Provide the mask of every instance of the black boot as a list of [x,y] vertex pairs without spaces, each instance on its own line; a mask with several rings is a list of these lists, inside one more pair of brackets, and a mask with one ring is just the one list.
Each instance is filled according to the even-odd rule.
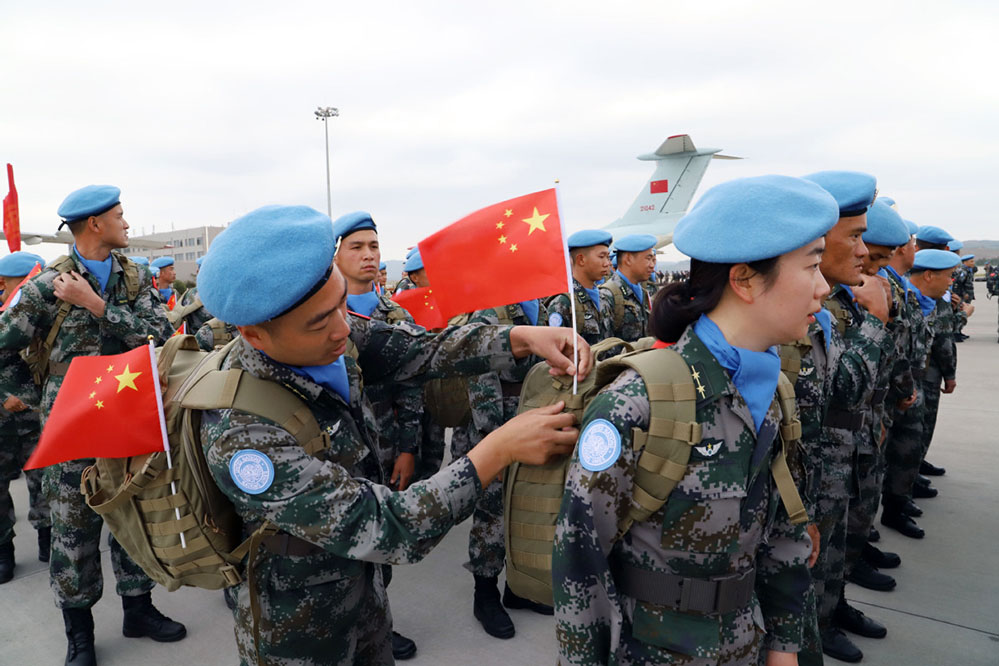
[[49,562],[50,558],[51,544],[51,527],[43,527],[38,529],[37,535],[38,549],[38,560],[42,562]]
[[506,608],[515,609],[527,609],[542,615],[551,616],[555,613],[552,606],[544,605],[519,596],[514,593],[507,584],[505,587],[502,599],[502,603]]
[[62,610],[68,644],[65,666],[97,666],[94,642],[94,622],[90,608],[72,608]]
[[417,653],[417,647],[414,641],[393,630],[391,638],[392,646],[392,651],[394,659],[399,661],[411,659]]
[[0,584],[8,582],[13,579],[13,573],[15,565],[14,556],[14,546],[13,541],[0,545]]
[[500,596],[497,586],[497,577],[491,577],[475,576],[474,609],[474,616],[480,622],[487,633],[497,638],[506,639],[513,637],[515,633],[515,628],[509,615],[503,607],[500,601]]
[[821,633],[821,637],[822,649],[825,654],[841,661],[852,663],[860,662],[863,658],[863,654],[859,648],[839,629],[835,627],[829,627]]
[[912,518],[920,518],[923,514],[923,510],[910,499],[908,498],[904,498],[899,507],[902,513],[911,517]]
[[864,637],[877,639],[884,638],[887,633],[886,627],[878,622],[868,617],[860,611],[852,607],[841,597],[833,616],[833,620],[839,628]]
[[881,537],[880,533],[876,528],[872,526],[870,530],[868,539],[869,543],[875,543],[879,541]]
[[925,533],[905,511],[906,506],[912,502],[906,497],[887,495],[883,497],[883,510],[881,518],[881,524],[896,530],[908,538],[920,539],[924,537]]
[[879,591],[890,591],[894,589],[897,583],[894,578],[886,574],[882,573],[868,563],[863,558],[859,558],[848,578],[849,581],[868,589]]
[[884,552],[869,543],[864,546],[861,557],[875,568],[884,569],[892,569],[900,566],[901,560],[898,554],[889,552]]
[[151,593],[147,592],[143,595],[131,597],[122,597],[122,601],[124,612],[122,632],[125,637],[142,637],[147,636],[158,642],[173,642],[183,639],[186,635],[186,628],[183,624],[176,622],[165,616],[153,606],[151,599]]
[[929,484],[923,485],[919,483],[913,483],[912,494],[913,498],[924,499],[935,498],[938,494],[938,489],[933,487]]
[[939,467],[932,464],[925,460],[921,462],[919,473],[923,475],[928,476],[943,476],[946,472],[945,468]]

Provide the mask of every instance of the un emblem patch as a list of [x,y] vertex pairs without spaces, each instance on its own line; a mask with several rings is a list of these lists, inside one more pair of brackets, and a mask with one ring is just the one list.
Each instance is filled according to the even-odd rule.
[[229,468],[231,477],[234,482],[242,491],[252,495],[259,494],[267,490],[273,484],[275,473],[273,464],[267,455],[252,449],[238,451],[230,461]]
[[619,457],[622,450],[622,442],[620,434],[613,424],[604,419],[597,419],[590,422],[583,431],[580,437],[578,450],[580,463],[586,469],[590,471],[602,471],[613,465]]

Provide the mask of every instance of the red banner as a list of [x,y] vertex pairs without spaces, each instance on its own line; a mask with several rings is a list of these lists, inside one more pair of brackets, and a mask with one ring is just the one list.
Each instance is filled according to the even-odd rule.
[[7,168],[9,187],[9,194],[4,198],[3,207],[3,230],[10,252],[15,252],[21,250],[21,236],[19,222],[19,211],[17,191],[14,182],[13,170],[12,165],[8,163]]

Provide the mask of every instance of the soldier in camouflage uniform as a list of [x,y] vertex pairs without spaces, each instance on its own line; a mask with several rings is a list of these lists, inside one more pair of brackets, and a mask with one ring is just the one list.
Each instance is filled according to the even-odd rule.
[[656,237],[650,234],[634,234],[619,239],[614,243],[617,254],[618,268],[600,288],[601,296],[611,317],[611,335],[632,342],[647,336],[648,321],[651,308],[651,293],[646,290],[646,285],[655,268],[656,256],[655,249]]
[[[58,210],[77,241],[69,257],[56,261],[22,288],[20,301],[0,318],[0,394],[16,396],[27,404],[40,404],[43,422],[51,408],[70,361],[77,356],[117,354],[147,343],[147,335],[162,344],[173,332],[148,275],[113,250],[127,246],[127,230],[117,188],[109,186],[89,186],[70,194]],[[89,664],[94,662],[92,606],[100,599],[103,591],[99,545],[102,521],[86,504],[80,490],[81,472],[94,460],[77,460],[45,468],[44,485],[51,507],[52,531],[50,578],[58,607],[62,609],[69,641],[67,664]],[[162,616],[151,604],[152,582],[112,538],[111,543],[112,564],[125,611],[123,633],[127,636],[147,635],[161,641],[180,640],[186,633],[185,627]],[[16,358],[37,338],[49,335],[62,303],[67,303],[68,313],[62,322],[51,351],[47,376],[40,390],[26,396],[30,382]]]
[[[503,571],[506,552],[503,519],[503,484],[497,481],[484,488],[473,513],[468,546],[469,561],[464,565],[474,576],[473,614],[489,635],[502,639],[511,638],[515,633],[515,626],[502,605],[513,608],[527,608],[551,615],[551,609],[518,597],[506,586],[501,604],[497,584],[499,574]],[[471,419],[467,424],[454,429],[451,441],[451,457],[458,460],[489,434],[514,417],[517,412],[522,383],[536,358],[522,359],[511,369],[468,378],[468,398],[471,409]],[[468,323],[495,325],[546,325],[547,315],[544,305],[537,300],[474,312]]]
[[599,288],[596,284],[610,269],[609,250],[613,238],[608,232],[589,230],[574,233],[567,239],[572,266],[573,283],[571,293],[557,295],[548,300],[549,326],[571,327],[573,323],[573,309],[575,306],[576,330],[591,345],[611,335],[612,322],[609,310],[601,297]]
[[[817,269],[823,245],[822,234],[836,224],[838,208],[832,197],[811,182],[783,177],[764,177],[729,182],[708,191],[677,228],[674,240],[679,250],[692,257],[690,281],[666,287],[657,304],[653,332],[677,352],[689,368],[697,392],[696,419],[701,428],[700,445],[692,448],[686,473],[661,508],[646,519],[622,524],[640,484],[637,469],[644,448],[634,442],[633,432],[650,428],[651,410],[648,390],[639,373],[626,369],[588,405],[577,450],[570,465],[553,549],[553,582],[560,664],[720,664],[793,663],[802,643],[811,585],[807,566],[813,548],[803,526],[791,525],[769,470],[778,434],[780,408],[774,398],[781,363],[772,345],[803,335],[828,288]],[[753,350],[731,346],[744,343],[737,325],[745,317],[755,322]],[[779,196],[788,198],[764,210],[734,204],[751,193],[772,202]],[[784,232],[756,242],[735,242],[734,229],[752,239],[755,231],[777,228]],[[785,304],[780,326],[757,319],[776,305],[774,298]],[[749,363],[757,363],[752,380],[742,372]],[[745,302],[743,289],[753,290],[753,303]],[[782,257],[766,260],[775,249]]]
[[[512,460],[541,461],[569,451],[576,435],[569,416],[556,413],[562,405],[520,416],[439,473],[400,492],[389,489],[375,454],[377,421],[363,390],[357,363],[343,355],[348,335],[345,282],[333,262],[332,228],[328,217],[309,208],[268,206],[234,221],[217,239],[202,271],[202,298],[211,310],[240,327],[241,337],[223,364],[282,385],[305,397],[318,424],[330,437],[329,447],[309,456],[282,427],[238,410],[209,411],[203,415],[201,434],[209,468],[250,531],[266,519],[281,530],[256,553],[248,581],[237,587],[236,634],[241,663],[392,664],[389,630],[392,623],[379,564],[417,562],[456,524],[471,514],[482,489]],[[436,336],[410,324],[389,325],[359,318],[351,339],[356,341],[365,384],[419,380],[421,376],[510,369],[517,358],[538,352],[560,368],[571,369],[572,334],[543,328],[472,326],[446,329]],[[274,303],[248,297],[240,288],[250,269],[242,258],[256,256],[253,271],[286,265],[291,251],[298,268]],[[585,360],[579,370],[587,371],[589,355],[583,342]],[[241,472],[249,465],[263,474]]]
[[238,331],[235,327],[216,318],[212,318],[196,331],[195,336],[200,348],[206,351],[211,351],[216,347],[223,346],[239,335]]
[[[198,288],[196,283],[187,289],[179,300],[179,307],[183,309],[187,314],[182,318],[187,325],[187,333],[194,334],[202,328],[206,323],[212,319],[212,315],[206,310],[198,297]],[[204,254],[196,260],[196,265],[199,269],[204,259]]]

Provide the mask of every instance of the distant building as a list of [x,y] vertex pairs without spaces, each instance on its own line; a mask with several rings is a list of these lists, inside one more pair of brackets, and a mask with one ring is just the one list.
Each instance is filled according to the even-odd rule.
[[188,229],[174,230],[133,237],[134,240],[161,242],[165,245],[172,245],[170,249],[159,249],[153,250],[136,247],[128,247],[122,251],[127,255],[135,255],[148,256],[150,260],[163,256],[174,256],[177,279],[189,282],[194,279],[196,266],[195,261],[205,254],[211,243],[220,232],[225,228],[221,226],[202,226]]

